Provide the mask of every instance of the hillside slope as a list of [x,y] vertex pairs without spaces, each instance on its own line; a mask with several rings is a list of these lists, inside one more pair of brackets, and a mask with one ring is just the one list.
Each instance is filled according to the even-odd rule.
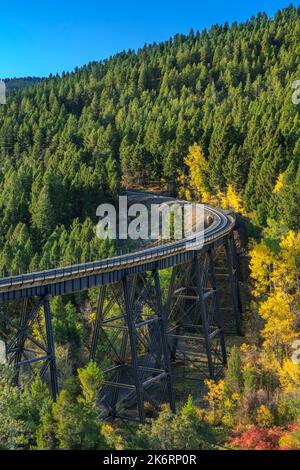
[[6,89],[8,93],[19,91],[29,86],[31,86],[38,83],[44,79],[37,77],[24,77],[22,78],[3,79],[6,84]]
[[[136,52],[124,52],[100,63],[91,63],[73,73],[51,78],[8,97],[8,105],[0,107],[0,145],[1,163],[0,186],[0,212],[2,220],[0,243],[0,269],[8,271],[38,267],[88,258],[93,250],[78,241],[81,236],[93,240],[93,222],[97,205],[119,193],[121,177],[126,184],[163,180],[173,183],[184,167],[183,160],[191,143],[200,143],[209,164],[211,190],[223,189],[229,184],[243,193],[247,208],[258,212],[258,218],[262,224],[270,217],[278,218],[278,208],[292,228],[299,228],[300,171],[298,164],[300,153],[300,107],[292,103],[292,82],[300,77],[300,9],[290,7],[277,13],[272,20],[262,13],[243,24],[214,26],[208,31],[192,32],[187,36],[179,34],[164,43],[147,46]],[[279,196],[275,199],[273,190],[279,175],[286,171]],[[27,242],[29,247],[26,257],[23,249]]]

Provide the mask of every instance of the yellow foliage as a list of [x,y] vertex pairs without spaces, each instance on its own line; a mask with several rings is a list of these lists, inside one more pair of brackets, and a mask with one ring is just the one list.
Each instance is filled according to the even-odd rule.
[[188,189],[185,190],[184,198],[189,201],[192,199],[191,191]]
[[285,238],[284,236],[280,242],[280,246],[282,250],[285,250],[289,252],[291,250],[296,250],[296,252],[300,253],[300,244],[299,246],[300,238],[300,233],[297,233],[291,230],[290,230]]
[[192,198],[191,192],[190,189],[186,188],[187,183],[186,180],[184,173],[180,174],[177,180],[178,184],[178,195],[180,199],[191,200]]
[[278,376],[281,366],[279,361],[275,359],[273,354],[264,352],[265,353],[260,354],[259,361],[259,365],[262,370],[269,373],[271,375]]
[[224,388],[225,384],[224,380],[217,382],[207,379],[206,381],[205,379],[205,384],[208,388],[208,392],[205,398],[208,402],[210,407],[213,409],[221,403],[224,397]]
[[261,405],[258,409],[256,419],[259,426],[265,428],[270,428],[275,425],[274,424],[274,417],[272,413],[267,406],[263,405]]
[[223,379],[217,383],[211,380],[206,379],[205,383],[208,388],[208,392],[205,398],[209,405],[209,410],[206,415],[207,421],[211,424],[217,424],[221,422],[223,415],[223,406],[225,387],[225,383]]
[[121,435],[117,433],[113,426],[109,424],[102,424],[101,431],[101,433],[111,448],[117,450],[124,450],[125,448],[125,444],[123,440]]
[[266,300],[261,303],[259,307],[259,314],[265,320],[265,324],[261,334],[264,339],[264,348],[268,351],[275,353],[276,357],[282,360],[286,354],[287,350],[291,343],[297,336],[295,329],[296,323],[296,317],[295,313],[299,299],[300,246],[300,234],[289,230],[287,235],[281,239],[280,245],[281,251],[276,257],[263,242],[257,244],[250,253],[251,258],[250,265],[251,275],[254,280],[254,284],[253,293],[256,297],[260,297],[267,293],[269,294]]
[[224,402],[224,408],[228,411],[235,409],[237,404],[240,400],[241,399],[240,394],[236,393],[232,393],[230,397],[231,398],[226,398]]
[[272,274],[272,281],[276,287],[277,286],[286,291],[295,291],[299,290],[300,255],[300,234],[290,230],[287,235],[281,239],[280,245],[281,249],[280,255],[278,259],[274,264],[274,270]]
[[279,290],[275,290],[267,299],[267,300],[260,304],[259,311],[260,315],[266,322],[261,334],[264,339],[264,347],[266,350],[273,351],[277,357],[283,348],[290,345],[293,340],[297,337],[297,334],[293,328],[295,320],[295,315],[291,308],[291,296]]
[[246,353],[250,351],[251,351],[251,346],[249,344],[245,343],[243,343],[242,345],[241,343],[240,349],[241,353]]
[[225,209],[231,209],[235,212],[243,214],[245,214],[245,212],[243,208],[243,204],[241,196],[235,191],[234,187],[230,184],[229,184],[227,188],[227,190],[225,194],[221,194],[219,191],[218,196],[220,200],[221,207]]
[[273,270],[270,277],[271,283],[275,289],[279,289],[285,292],[291,293],[296,287],[297,271],[292,267],[290,263],[286,262],[283,258],[281,258],[274,261],[273,266]]
[[255,297],[259,297],[267,292],[270,288],[271,284],[270,280],[270,276],[274,259],[273,255],[269,249],[264,242],[259,242],[261,243],[256,244],[250,252],[250,266],[251,276],[254,281],[254,287],[252,293]]
[[292,295],[296,295],[299,288],[300,256],[300,234],[289,230],[287,235],[281,239],[280,246],[281,250],[278,256],[275,256],[269,249],[263,241],[255,245],[250,252],[250,264],[251,276],[254,280],[254,288],[252,292],[254,296],[259,297],[272,289],[274,290],[279,289]]
[[200,146],[196,144],[189,147],[189,152],[187,156],[184,161],[188,168],[189,172],[189,182],[191,187],[201,198],[202,202],[207,202],[210,198],[208,182],[209,170],[209,166]]
[[296,364],[291,359],[285,360],[281,369],[279,372],[280,384],[284,391],[289,392],[293,392],[300,389],[300,364]]
[[45,330],[45,322],[44,313],[42,307],[39,308],[36,318],[37,318],[37,321],[33,322],[32,327],[32,333],[33,337],[42,343],[44,342],[44,338],[43,333]]
[[284,173],[279,174],[279,175],[273,190],[273,193],[279,193],[282,188],[284,185],[284,181],[285,173]]
[[92,324],[94,324],[96,320],[96,313],[94,310],[92,313],[91,311],[88,317],[88,322]]

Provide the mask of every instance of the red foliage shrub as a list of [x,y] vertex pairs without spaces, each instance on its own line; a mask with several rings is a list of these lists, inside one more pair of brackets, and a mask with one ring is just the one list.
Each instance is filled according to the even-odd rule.
[[268,429],[252,426],[245,430],[239,435],[232,439],[228,444],[232,447],[238,448],[242,450],[274,450],[279,448],[279,440],[284,432],[281,428],[275,427]]

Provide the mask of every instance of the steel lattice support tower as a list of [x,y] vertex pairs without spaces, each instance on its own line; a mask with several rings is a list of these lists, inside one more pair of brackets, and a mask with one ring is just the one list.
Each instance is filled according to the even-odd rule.
[[13,321],[6,317],[5,321],[7,328],[10,332],[7,337],[6,350],[7,362],[14,365],[16,369],[15,382],[17,384],[22,380],[29,381],[34,377],[38,375],[43,378],[49,383],[52,393],[53,398],[55,401],[58,391],[56,362],[51,313],[50,308],[49,295],[47,294],[36,300],[29,298],[25,298],[22,303],[20,321]]
[[224,326],[219,307],[219,302],[214,265],[214,252],[210,250],[201,256],[196,252],[193,260],[189,263],[177,266],[173,270],[167,302],[168,324],[168,334],[171,351],[172,360],[180,359],[185,365],[190,364],[198,371],[200,376],[208,377],[214,379],[220,374],[227,361],[224,334]]
[[162,402],[168,402],[174,412],[175,408],[170,363],[166,332],[166,322],[162,302],[162,296],[158,272],[156,268],[150,272],[139,275],[124,275],[121,283],[100,287],[97,312],[90,356],[103,369],[105,377],[104,386],[99,398],[99,404],[102,415],[108,418],[137,419],[132,411],[133,405],[137,405],[138,419],[144,424],[146,420],[145,403],[149,403],[154,411],[158,411]]

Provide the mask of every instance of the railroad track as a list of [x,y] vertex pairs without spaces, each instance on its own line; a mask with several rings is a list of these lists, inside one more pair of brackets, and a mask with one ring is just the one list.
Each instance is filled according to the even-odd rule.
[[[48,292],[55,295],[70,293],[99,285],[118,281],[120,272],[125,270],[134,271],[136,267],[139,272],[143,272],[143,267],[149,269],[149,263],[159,263],[160,268],[173,266],[181,262],[185,253],[186,260],[192,252],[191,247],[192,243],[197,241],[197,232],[181,240],[172,242],[161,246],[155,246],[131,253],[97,261],[94,261],[29,273],[10,276],[0,279],[0,301],[13,300],[19,298],[24,298]],[[204,237],[203,247],[196,251],[205,251],[210,246],[227,235],[233,230],[235,223],[234,215],[205,204],[205,218],[210,220],[210,224],[204,229]],[[151,202],[161,204],[185,204],[196,205],[196,203],[145,193],[127,192],[131,202]]]

